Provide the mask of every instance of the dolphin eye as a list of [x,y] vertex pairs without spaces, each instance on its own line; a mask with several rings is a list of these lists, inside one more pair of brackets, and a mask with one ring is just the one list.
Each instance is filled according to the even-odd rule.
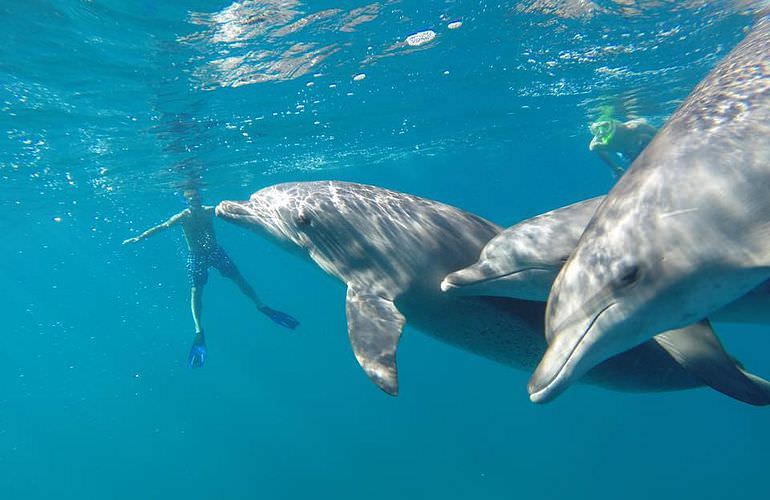
[[298,227],[307,227],[311,224],[311,220],[309,216],[305,213],[304,212],[300,212],[295,218],[295,222]]
[[618,287],[624,287],[629,286],[635,283],[639,278],[640,274],[640,270],[639,266],[635,265],[628,265],[624,266],[617,281]]

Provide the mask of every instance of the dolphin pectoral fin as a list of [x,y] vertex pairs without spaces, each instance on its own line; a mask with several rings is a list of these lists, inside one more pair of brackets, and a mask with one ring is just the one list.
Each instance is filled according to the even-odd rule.
[[[738,368],[740,372],[754,384],[755,384],[758,389],[765,392],[765,393],[770,394],[770,382],[762,378],[744,370],[743,368]],[[754,404],[758,406],[762,405],[766,405],[769,403],[753,403],[749,401],[749,403]]]
[[754,375],[745,372],[740,366],[725,350],[708,322],[704,320],[684,328],[667,331],[653,338],[686,370],[714,389],[728,396],[746,403],[758,406],[770,405],[770,383]]
[[396,360],[396,349],[406,320],[392,301],[368,292],[348,287],[346,301],[346,311],[349,339],[357,360],[370,379],[385,392],[394,396],[398,394],[398,386]]

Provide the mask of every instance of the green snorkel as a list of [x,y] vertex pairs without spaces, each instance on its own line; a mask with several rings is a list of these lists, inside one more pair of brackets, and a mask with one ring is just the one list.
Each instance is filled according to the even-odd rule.
[[596,144],[607,145],[612,139],[616,130],[617,120],[610,118],[592,123],[589,128],[594,137],[591,144]]
[[590,149],[592,150],[597,146],[607,146],[611,141],[614,135],[618,121],[613,116],[615,112],[614,106],[610,104],[604,104],[599,107],[599,116],[594,122],[589,125],[589,130],[594,137],[591,142]]

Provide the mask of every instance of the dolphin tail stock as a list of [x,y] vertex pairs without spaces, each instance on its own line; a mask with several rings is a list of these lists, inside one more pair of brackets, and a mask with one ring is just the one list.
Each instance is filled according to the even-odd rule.
[[727,353],[708,321],[705,320],[680,329],[671,330],[655,336],[654,340],[674,358],[686,370],[712,388],[734,399],[756,406],[770,405],[770,382],[745,371],[739,363]]
[[393,396],[398,395],[398,386],[396,360],[396,350],[406,320],[398,310],[392,300],[387,299],[368,291],[348,286],[346,301],[346,311],[349,339],[357,361],[372,381],[385,392]]

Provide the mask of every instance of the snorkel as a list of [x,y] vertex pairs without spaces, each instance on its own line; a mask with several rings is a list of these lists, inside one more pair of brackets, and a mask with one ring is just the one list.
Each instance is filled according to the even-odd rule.
[[610,118],[598,121],[597,121],[589,125],[589,130],[594,136],[589,147],[592,151],[597,145],[607,146],[611,141],[614,136],[616,129],[617,120]]

